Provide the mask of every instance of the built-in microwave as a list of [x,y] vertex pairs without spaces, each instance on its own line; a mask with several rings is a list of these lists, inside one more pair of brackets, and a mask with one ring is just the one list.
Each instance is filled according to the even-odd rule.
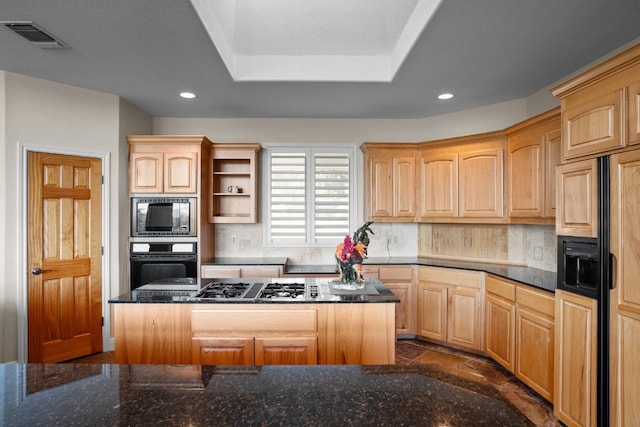
[[197,225],[196,198],[139,197],[135,197],[131,199],[131,237],[192,236],[197,236]]

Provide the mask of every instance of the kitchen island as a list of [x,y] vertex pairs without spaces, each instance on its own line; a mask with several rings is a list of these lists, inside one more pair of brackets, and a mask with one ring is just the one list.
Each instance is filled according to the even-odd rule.
[[394,426],[398,425],[443,426],[529,426],[533,425],[491,386],[436,372],[422,365],[390,366],[266,366],[241,367],[169,365],[7,364],[0,366],[0,424],[13,426],[66,425],[116,426],[121,425],[210,426],[261,425],[265,426],[304,425],[310,426],[361,425]]
[[[336,289],[328,279],[204,279],[192,283],[150,284],[147,289],[139,288],[111,300],[114,321],[115,359],[117,363],[237,365],[357,364],[362,365],[395,364],[395,304],[400,300],[378,279],[366,279],[363,289],[354,290]],[[212,289],[214,285],[231,290],[228,296],[203,292]],[[294,293],[295,287],[302,287],[302,293]],[[236,292],[235,285],[241,285],[242,289]]]

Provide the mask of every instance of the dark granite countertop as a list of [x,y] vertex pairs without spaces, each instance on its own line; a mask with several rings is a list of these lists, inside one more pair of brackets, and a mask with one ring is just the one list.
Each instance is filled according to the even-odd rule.
[[[160,285],[161,289],[148,290],[143,288],[127,292],[115,298],[110,299],[108,303],[184,303],[195,304],[206,303],[229,304],[265,304],[352,303],[397,303],[401,301],[382,282],[374,278],[366,278],[363,289],[348,290],[344,289],[337,289],[330,283],[333,279],[323,278],[247,278],[239,279],[171,279],[155,282],[149,285]],[[304,283],[307,290],[314,285],[318,295],[313,296],[307,291],[303,297],[295,299],[282,298],[267,299],[258,297],[260,290],[269,283],[285,284],[290,283]],[[198,291],[212,282],[226,284],[247,283],[251,286],[245,296],[238,298],[198,298]]]
[[423,365],[349,366],[298,366],[228,367],[185,365],[0,364],[1,399],[0,424],[15,426],[51,425],[104,426],[164,425],[169,426],[243,426],[358,426],[365,425],[388,426],[532,426],[530,422],[491,386],[436,372]]
[[[442,259],[423,257],[372,257],[365,260],[364,265],[415,265],[462,269],[467,270],[482,271],[544,290],[554,292],[556,288],[557,276],[555,272],[524,266],[520,266]],[[337,274],[337,265],[299,265],[287,263],[287,258],[255,258],[218,258],[202,264],[221,265],[283,265],[285,277],[289,274],[293,275],[306,274],[310,275],[315,274]]]

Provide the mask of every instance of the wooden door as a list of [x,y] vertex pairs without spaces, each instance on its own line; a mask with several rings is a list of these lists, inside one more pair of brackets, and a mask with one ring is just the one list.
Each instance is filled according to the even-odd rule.
[[28,277],[28,362],[33,363],[48,363],[71,359],[102,351],[101,214],[102,173],[100,159],[33,152],[29,152],[28,161],[28,266],[32,273]]
[[458,216],[458,158],[456,153],[437,153],[429,151],[425,151],[422,153],[420,181],[420,218],[424,220],[436,217],[452,218]]
[[611,240],[610,251],[614,256],[613,271],[614,285],[610,295],[610,315],[611,407],[611,426],[634,426],[640,419],[640,407],[637,403],[637,399],[640,394],[640,226],[640,215],[638,211],[640,204],[640,149],[630,152],[618,154],[611,157]]
[[459,153],[459,217],[489,217],[498,218],[504,216],[503,190],[503,180],[504,168],[502,148],[491,148],[482,150]]

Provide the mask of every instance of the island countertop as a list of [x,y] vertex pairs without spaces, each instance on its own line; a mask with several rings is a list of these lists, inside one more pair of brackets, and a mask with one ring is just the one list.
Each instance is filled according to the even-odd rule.
[[0,364],[0,382],[3,386],[0,395],[0,424],[16,426],[55,425],[102,426],[135,425],[196,426],[215,425],[226,426],[249,425],[276,426],[302,425],[313,426],[325,425],[430,426],[446,425],[467,426],[532,426],[530,422],[491,386],[436,372],[423,365],[385,366],[210,366],[190,365]]
[[[339,289],[332,285],[332,279],[322,278],[247,278],[245,279],[171,279],[154,283],[149,285],[160,284],[155,289],[149,290],[149,286],[136,289],[109,300],[109,303],[176,303],[199,304],[205,303],[240,304],[278,304],[374,303],[397,303],[401,301],[379,279],[371,278],[366,279],[362,289]],[[208,298],[199,296],[199,291],[212,283],[233,284],[247,284],[249,288],[245,296],[237,298]],[[269,299],[260,297],[260,291],[270,284],[304,284],[306,292],[298,298],[277,298]]]

